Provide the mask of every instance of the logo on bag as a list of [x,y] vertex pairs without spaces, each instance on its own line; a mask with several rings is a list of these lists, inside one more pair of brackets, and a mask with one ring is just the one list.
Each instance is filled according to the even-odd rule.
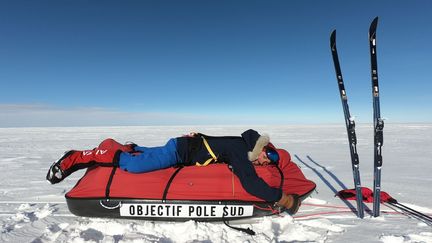
[[[103,150],[97,149],[99,150],[96,150],[95,154],[98,155],[102,155],[106,153],[107,152],[109,151],[107,150]],[[83,151],[83,155],[86,156],[92,155],[93,154],[93,150],[85,150],[87,151]]]
[[235,218],[248,217],[252,216],[254,210],[252,205],[222,205],[218,204],[216,205],[208,204],[204,205],[194,204],[166,204],[144,203],[140,204],[134,203],[125,203],[120,206],[120,216],[157,218],[161,217],[184,218],[217,218],[230,217]]

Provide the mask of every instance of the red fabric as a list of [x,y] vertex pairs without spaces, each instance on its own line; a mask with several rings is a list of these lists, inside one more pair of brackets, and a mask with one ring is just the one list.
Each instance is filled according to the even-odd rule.
[[[64,171],[70,170],[69,169],[75,170],[77,169],[72,169],[76,166],[80,166],[87,167],[92,163],[96,162],[101,163],[112,164],[116,154],[116,150],[104,149],[100,149],[96,148],[92,150],[77,151],[73,151],[70,155],[66,156],[60,164],[61,169]],[[88,166],[85,165],[88,164]]]
[[380,196],[381,196],[380,200],[382,203],[385,202],[393,202],[397,201],[393,198],[387,193],[383,191],[381,191]]
[[[262,201],[262,200],[247,193],[243,188],[239,180],[228,168],[227,164],[211,164],[204,167],[189,166],[182,169],[174,179],[170,187],[167,195],[167,199],[176,200],[229,200]],[[139,174],[133,174],[117,169],[110,190],[110,197],[117,198],[161,199],[167,183],[171,176],[175,171],[175,167],[162,170]],[[76,186],[66,194],[67,197],[74,198],[101,198],[105,197],[105,190],[112,168],[100,167],[89,168],[87,172]],[[278,149],[281,158],[280,163],[285,179],[284,178],[283,191],[287,194],[294,194],[304,195],[312,191],[316,187],[315,183],[305,178],[305,177],[297,165],[291,161],[291,156],[287,151]],[[280,175],[276,167],[272,166],[255,166],[257,174],[267,182],[271,187],[279,187],[280,183]]]
[[133,146],[135,146],[131,144],[125,145],[121,144],[114,140],[115,139],[108,138],[101,142],[97,148],[101,150],[111,150],[115,151],[120,150],[124,152],[132,152],[133,150]]
[[86,167],[86,164],[95,162],[100,163],[105,163],[110,164],[114,161],[114,157],[119,149],[124,152],[133,152],[133,145],[131,144],[127,145],[123,145],[110,138],[104,140],[100,143],[98,147],[94,148],[93,150],[75,151],[69,155],[64,158],[60,166],[63,171],[69,170],[73,166],[79,166]]
[[[356,190],[354,189],[345,189],[347,190],[342,190],[337,193],[337,197],[338,195],[341,199],[350,200],[356,200]],[[363,198],[363,202],[372,203],[373,201],[373,191],[370,189],[366,187],[362,187],[361,190]],[[381,190],[380,195],[380,202],[382,203],[386,202],[390,202],[394,200],[389,194]]]

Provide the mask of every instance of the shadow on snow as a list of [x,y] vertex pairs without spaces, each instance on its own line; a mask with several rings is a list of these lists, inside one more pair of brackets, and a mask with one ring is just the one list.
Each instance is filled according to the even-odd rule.
[[[299,157],[298,155],[294,155],[296,159],[308,168],[312,170],[327,186],[334,193],[335,197],[339,190],[337,190],[334,184],[335,182],[338,186],[342,190],[348,189],[344,183],[332,172],[330,171],[324,166],[320,164],[313,159],[308,155],[305,157],[309,160],[307,162]],[[353,213],[357,214],[357,211],[355,206],[350,202],[346,200],[341,200]],[[326,179],[326,176],[315,168],[316,165],[320,168],[329,176],[333,179],[334,182],[329,181],[331,180]],[[366,212],[371,215],[371,210],[363,203]],[[314,164],[315,166],[314,166],[310,164]]]

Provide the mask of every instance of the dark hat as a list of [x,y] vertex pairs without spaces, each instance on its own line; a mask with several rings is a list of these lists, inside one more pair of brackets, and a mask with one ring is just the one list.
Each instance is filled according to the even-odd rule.
[[244,139],[249,151],[248,154],[248,158],[250,161],[254,161],[259,158],[258,157],[264,147],[268,145],[270,140],[269,136],[265,134],[261,135],[257,132],[255,130],[249,129],[241,134],[242,138]]

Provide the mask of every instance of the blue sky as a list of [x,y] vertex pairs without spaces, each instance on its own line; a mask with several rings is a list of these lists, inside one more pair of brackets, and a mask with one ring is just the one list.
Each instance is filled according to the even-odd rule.
[[378,65],[381,93],[381,114],[391,122],[432,122],[431,72],[432,62],[432,2],[424,0],[412,1],[86,1],[18,1],[0,1],[0,127],[21,126],[155,125],[210,124],[281,124],[304,123],[343,123],[343,115],[329,45],[329,37],[332,30],[337,29],[338,50],[352,113],[358,122],[372,122],[372,109],[369,50],[367,35],[370,22],[378,15]]

